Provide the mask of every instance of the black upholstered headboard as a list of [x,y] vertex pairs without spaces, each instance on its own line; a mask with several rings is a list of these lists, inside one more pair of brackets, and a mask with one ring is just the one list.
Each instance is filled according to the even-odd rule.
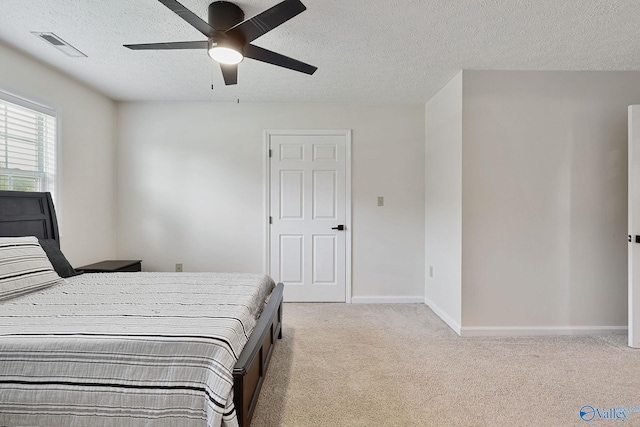
[[59,245],[59,234],[57,220],[52,198],[49,192],[30,192],[8,191],[0,191],[0,237],[35,236],[40,239],[54,239]]

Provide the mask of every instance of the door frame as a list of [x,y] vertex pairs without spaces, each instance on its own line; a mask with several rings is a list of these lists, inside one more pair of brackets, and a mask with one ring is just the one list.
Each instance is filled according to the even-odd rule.
[[352,293],[352,285],[351,281],[352,275],[352,223],[351,212],[352,198],[351,189],[352,185],[351,174],[352,169],[351,160],[351,135],[352,131],[349,129],[335,129],[331,130],[319,129],[270,129],[264,131],[263,153],[264,165],[264,173],[263,177],[264,187],[263,209],[264,215],[264,251],[263,269],[266,274],[270,275],[270,223],[269,219],[271,214],[270,210],[271,192],[270,178],[271,168],[269,151],[270,137],[276,135],[285,135],[289,136],[294,135],[305,136],[309,135],[336,136],[341,136],[345,138],[346,145],[345,174],[345,208],[346,208],[345,219],[345,303],[351,303]]
[[640,105],[630,105],[628,109],[628,232],[629,236],[628,251],[628,346],[634,348],[640,348],[640,271],[634,271],[638,266],[637,259],[639,250],[635,237],[640,234],[638,221],[640,207],[637,202],[639,189],[637,184],[640,162],[640,154],[637,149],[640,145]]

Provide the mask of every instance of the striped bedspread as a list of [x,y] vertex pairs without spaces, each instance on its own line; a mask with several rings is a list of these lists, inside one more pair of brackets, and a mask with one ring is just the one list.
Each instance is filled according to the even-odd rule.
[[0,426],[221,426],[237,426],[232,393],[232,370],[275,283],[268,276],[246,274],[189,273],[111,273],[107,274],[86,274],[66,279],[67,283],[0,303]]

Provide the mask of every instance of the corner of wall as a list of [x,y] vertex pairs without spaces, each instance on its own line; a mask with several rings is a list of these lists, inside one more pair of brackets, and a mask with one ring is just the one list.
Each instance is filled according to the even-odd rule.
[[454,76],[425,106],[425,303],[459,335],[461,328],[462,281],[461,276],[462,232],[462,206],[462,71]]

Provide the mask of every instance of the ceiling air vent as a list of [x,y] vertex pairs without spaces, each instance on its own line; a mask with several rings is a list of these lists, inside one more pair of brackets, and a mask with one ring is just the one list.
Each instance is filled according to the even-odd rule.
[[58,36],[53,33],[47,32],[32,32],[34,35],[71,57],[86,57],[86,55],[63,40]]

